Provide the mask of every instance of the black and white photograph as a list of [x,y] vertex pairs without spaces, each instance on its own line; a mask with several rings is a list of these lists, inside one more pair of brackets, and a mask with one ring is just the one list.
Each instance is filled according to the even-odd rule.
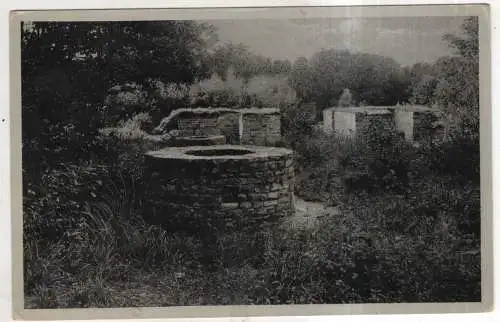
[[482,275],[482,190],[480,132],[480,110],[480,18],[477,14],[415,15],[403,15],[261,17],[249,14],[234,18],[184,19],[90,19],[30,20],[27,14],[20,22],[20,95],[22,148],[22,255],[16,269],[22,268],[23,309],[63,309],[216,306],[276,306],[322,304],[415,303],[480,303],[485,297]]

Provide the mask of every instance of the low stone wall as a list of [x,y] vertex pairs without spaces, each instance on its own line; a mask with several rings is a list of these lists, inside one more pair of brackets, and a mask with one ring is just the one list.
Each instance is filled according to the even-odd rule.
[[196,109],[182,109],[174,111],[169,117],[165,118],[155,130],[156,132],[161,133],[170,128],[177,128],[180,136],[205,136],[224,135],[228,144],[265,145],[273,145],[281,140],[281,127],[280,110],[275,108],[258,108],[240,109],[218,108],[198,108]]
[[381,129],[390,130],[394,126],[392,113],[388,112],[386,113],[376,113],[378,114],[360,113],[356,114],[356,133],[362,136],[366,137],[372,135],[372,130],[375,128],[381,127]]
[[334,110],[333,108],[329,108],[322,111],[323,115],[323,132],[327,134],[333,133],[334,127],[333,118]]
[[345,136],[353,136],[357,133],[364,135],[369,135],[369,125],[376,121],[384,123],[386,128],[392,127],[404,134],[407,141],[419,140],[429,135],[427,130],[438,117],[439,110],[420,106],[406,106],[381,107],[376,106],[364,107],[336,108],[330,108],[323,111],[323,129],[325,133],[335,132]]
[[353,136],[356,131],[356,114],[352,113],[345,112],[335,112],[333,121],[335,134],[336,133],[342,136]]
[[206,115],[181,115],[178,120],[177,124],[180,135],[185,136],[211,136],[220,134],[220,130],[217,126],[217,122],[218,118],[217,115],[204,114]]
[[287,149],[267,147],[248,147],[233,145],[220,145],[207,147],[172,147],[146,154],[147,193],[150,201],[148,213],[152,215],[154,222],[168,229],[185,230],[195,233],[232,233],[236,231],[257,231],[279,223],[281,218],[292,215],[294,211],[293,191],[294,187],[293,152]]
[[425,115],[425,113],[417,113],[415,116],[413,111],[403,111],[395,110],[394,113],[394,121],[396,130],[400,132],[404,133],[405,139],[408,141],[413,141],[414,137],[414,118],[421,115]]
[[273,145],[281,140],[281,122],[279,113],[270,114],[260,113],[244,113],[242,116],[242,123],[241,144],[248,145],[259,145],[257,146]]

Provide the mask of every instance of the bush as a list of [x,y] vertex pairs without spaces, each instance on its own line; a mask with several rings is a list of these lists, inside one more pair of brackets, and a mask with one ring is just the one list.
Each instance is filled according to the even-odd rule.
[[96,204],[101,208],[111,209],[114,215],[126,219],[132,218],[137,209],[141,207],[142,181],[142,156],[144,147],[140,144],[131,144],[118,139],[109,137],[100,139],[100,149],[96,158],[100,161],[90,160],[82,160],[70,163],[62,163],[57,166],[45,167],[23,161],[23,228],[25,263],[25,279],[28,286],[33,278],[29,275],[36,274],[40,249],[55,247],[68,232],[79,228],[89,212]]
[[288,104],[284,104],[280,106],[281,110],[281,120],[282,136],[289,146],[300,154],[304,154],[302,152],[306,147],[306,142],[311,141],[314,134],[315,134],[314,125],[309,121],[303,118],[300,110],[300,106],[296,103],[290,103]]
[[410,162],[413,158],[413,148],[405,141],[404,137],[393,128],[386,128],[385,123],[377,121],[370,124],[366,132],[371,134],[367,136],[359,135],[355,143],[340,159],[340,163],[346,188],[353,191],[365,190],[369,191],[384,190],[404,191],[408,185],[410,166]]
[[[429,154],[431,155],[430,166],[437,172],[452,176],[462,181],[472,181],[479,184],[480,178],[480,148],[479,137],[456,136],[453,139],[438,146],[434,146]],[[462,157],[467,154],[467,158]]]
[[182,267],[198,267],[201,256],[201,244],[196,238],[168,233],[159,227],[148,225],[143,218],[143,189],[142,155],[144,151],[142,144],[131,144],[118,139],[105,138],[107,153],[99,159],[100,163],[84,162],[73,164],[65,164],[47,171],[40,177],[29,175],[25,170],[24,183],[25,192],[24,205],[24,268],[25,292],[38,298],[38,307],[72,307],[105,306],[112,303],[113,297],[108,286],[118,281],[129,283],[135,279],[135,275],[158,269],[176,272]]
[[376,195],[357,194],[349,195],[347,202],[341,206],[340,213],[325,217],[315,229],[287,233],[272,237],[265,253],[265,265],[254,277],[255,282],[247,293],[253,303],[270,304],[348,303],[373,302],[381,303],[479,301],[481,296],[480,279],[480,256],[479,249],[480,237],[469,229],[479,227],[479,220],[472,224],[470,218],[479,218],[479,202],[472,186],[464,187],[452,182],[445,182],[427,177],[411,186],[411,194],[405,195],[386,193]]
[[[399,192],[406,191],[412,172],[412,161],[415,157],[416,152],[405,140],[401,135],[392,128],[387,129],[383,123],[375,122],[369,125],[368,133],[373,133],[369,136],[359,135],[352,137],[344,137],[338,134],[325,134],[312,128],[308,128],[300,120],[296,123],[288,126],[294,129],[288,133],[287,137],[291,147],[297,152],[297,194],[309,200],[315,199],[324,201],[328,200],[335,203],[339,202],[344,193],[351,193],[383,191],[390,191]],[[301,136],[303,132],[307,133]]]

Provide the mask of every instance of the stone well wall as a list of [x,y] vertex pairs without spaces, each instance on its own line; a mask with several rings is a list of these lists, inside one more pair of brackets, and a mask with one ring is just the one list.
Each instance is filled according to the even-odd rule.
[[172,229],[191,231],[195,233],[206,232],[231,233],[235,231],[256,231],[278,223],[280,219],[293,214],[294,210],[293,190],[294,186],[293,152],[282,148],[228,145],[205,147],[172,147],[146,154],[147,191],[150,202],[148,212],[156,223]]

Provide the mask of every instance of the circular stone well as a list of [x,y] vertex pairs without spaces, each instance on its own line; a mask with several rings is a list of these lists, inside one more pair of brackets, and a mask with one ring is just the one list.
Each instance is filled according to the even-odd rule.
[[226,143],[226,138],[222,135],[215,135],[211,136],[195,136],[181,137],[177,137],[172,140],[171,146],[179,147],[192,146],[203,146],[218,145],[222,145]]
[[150,211],[158,222],[169,228],[188,229],[197,232],[204,232],[208,229],[220,232],[230,232],[246,230],[258,230],[278,222],[281,218],[294,214],[293,186],[294,184],[293,151],[284,148],[229,145],[212,146],[171,147],[156,151],[148,152],[146,156],[146,168],[149,174],[147,181],[151,207]]

